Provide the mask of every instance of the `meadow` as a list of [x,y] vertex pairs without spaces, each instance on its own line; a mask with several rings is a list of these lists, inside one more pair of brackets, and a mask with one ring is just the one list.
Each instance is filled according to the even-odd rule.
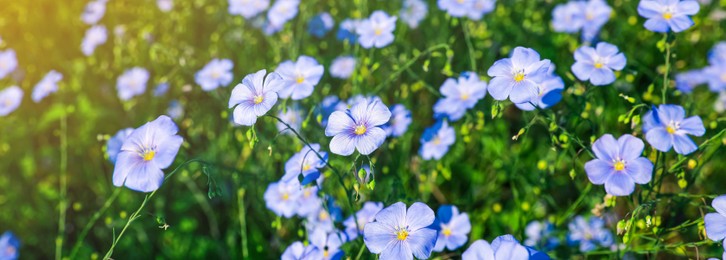
[[726,0],[349,0],[93,0],[89,1],[7,0],[0,3],[0,259],[562,259],[726,259],[726,160]]

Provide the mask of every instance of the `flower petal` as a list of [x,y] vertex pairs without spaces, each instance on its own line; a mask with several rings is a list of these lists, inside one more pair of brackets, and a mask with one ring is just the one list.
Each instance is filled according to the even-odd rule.
[[698,116],[694,116],[690,117],[685,119],[686,120],[681,121],[679,130],[681,130],[685,131],[689,134],[696,136],[700,136],[704,135],[706,130],[705,129],[704,125],[700,117]]
[[368,128],[365,134],[353,138],[358,139],[355,141],[355,145],[359,153],[363,155],[367,155],[371,153],[381,146],[385,140],[387,135],[385,131],[379,127]]
[[368,114],[367,117],[366,122],[369,126],[367,127],[378,126],[388,123],[391,117],[391,113],[388,107],[380,101],[375,100],[369,104],[366,113]]
[[599,159],[593,159],[585,164],[585,170],[587,174],[588,178],[593,184],[600,185],[604,184],[610,175],[614,174],[614,169],[610,162]]
[[726,238],[726,217],[718,213],[709,213],[704,216],[704,221],[706,233],[709,239],[716,241],[722,240],[722,239]]
[[483,240],[478,240],[473,243],[470,246],[462,255],[462,260],[494,260],[494,252],[491,246],[487,241]]
[[125,182],[124,185],[130,189],[142,192],[151,192],[156,190],[160,187],[164,180],[164,175],[160,168],[154,164],[152,160],[147,162],[137,162],[136,164],[132,165]]
[[605,134],[594,142],[592,146],[592,149],[598,159],[604,160],[609,162],[614,160],[618,156],[619,150],[619,146],[617,140],[610,134]]
[[614,73],[610,68],[604,67],[602,68],[593,70],[591,75],[590,78],[591,83],[596,86],[600,86],[609,84],[614,82],[616,78]]
[[506,100],[513,88],[514,82],[510,75],[508,76],[498,76],[491,79],[489,86],[489,92],[495,100]]
[[538,92],[537,84],[530,80],[524,80],[515,85],[510,94],[510,98],[513,103],[522,103],[530,101],[538,96]]
[[633,160],[640,157],[642,153],[644,148],[644,144],[642,140],[631,135],[627,134],[622,136],[618,139],[619,153],[619,158],[626,160]]
[[673,147],[676,152],[676,153],[684,155],[690,154],[698,149],[698,147],[688,136],[679,134],[673,134],[672,137],[673,143]]
[[665,152],[669,151],[673,145],[673,141],[671,136],[664,127],[656,127],[649,130],[646,134],[646,139],[651,146],[660,151]]
[[346,133],[341,133],[334,136],[331,141],[329,146],[331,152],[336,154],[345,156],[350,155],[355,151],[356,145],[356,138]]
[[722,215],[726,216],[726,195],[722,195],[722,196],[717,197],[713,200],[711,205],[713,206],[716,211]]
[[420,202],[414,202],[409,208],[406,214],[406,223],[409,228],[412,232],[429,226],[435,221],[435,216],[433,210],[425,204]]
[[511,76],[512,72],[512,64],[511,59],[507,58],[496,61],[488,70],[487,73],[490,77],[506,77]]
[[409,243],[399,241],[395,241],[397,242],[390,243],[382,253],[381,252],[380,259],[383,260],[413,260],[413,257],[411,249],[409,246]]
[[594,65],[583,62],[578,62],[580,61],[576,62],[572,65],[571,69],[573,73],[579,80],[584,81],[589,80],[593,71],[595,70]]
[[631,194],[634,190],[635,184],[631,176],[624,173],[617,172],[613,174],[611,174],[605,183],[605,189],[607,193],[616,196],[627,196]]
[[165,138],[157,145],[157,149],[153,158],[154,163],[161,169],[165,169],[169,167],[173,162],[183,142],[183,138],[177,135],[173,135]]
[[255,115],[253,106],[248,102],[244,102],[235,107],[233,114],[233,121],[237,124],[246,126],[250,126],[254,125],[258,117]]
[[634,182],[638,184],[645,184],[650,182],[652,178],[654,165],[650,160],[644,157],[641,157],[634,160],[630,160],[625,168],[626,172],[630,175]]
[[374,223],[369,223],[364,226],[364,242],[366,246],[372,253],[379,254],[387,247],[389,243],[396,241],[395,229],[394,231],[391,226],[384,224],[380,222],[372,222]]
[[[430,257],[432,251],[437,239],[437,231],[433,229],[427,228],[423,228],[410,233],[406,240],[408,243],[410,249],[415,257],[421,259],[426,259]],[[431,213],[433,214],[433,210]]]

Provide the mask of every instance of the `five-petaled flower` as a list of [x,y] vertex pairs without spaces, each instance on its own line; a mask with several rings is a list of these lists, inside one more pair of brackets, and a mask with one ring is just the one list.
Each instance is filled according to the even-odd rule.
[[514,103],[523,103],[537,97],[539,93],[537,86],[544,78],[547,74],[550,64],[550,60],[540,60],[540,55],[533,49],[521,47],[516,47],[513,52],[511,58],[505,58],[497,61],[488,69],[488,75],[493,77],[489,83],[488,91],[495,100],[504,100],[508,98]]
[[631,135],[624,135],[616,140],[611,134],[606,134],[596,140],[592,146],[592,150],[597,158],[590,161],[585,164],[585,169],[589,179],[593,184],[600,185],[604,184],[607,193],[616,196],[626,196],[631,194],[634,190],[636,184],[647,184],[652,178],[653,163],[649,159],[640,156],[644,149],[644,143],[639,139]]
[[[310,146],[304,146],[301,151],[293,155],[285,164],[285,174],[282,178],[283,181],[297,180],[298,175],[303,175],[303,180],[301,185],[305,185],[318,179],[321,175],[319,169],[324,167],[327,159],[327,153],[320,151],[320,144],[310,144]],[[321,161],[320,157],[324,158]]]
[[232,61],[228,59],[213,59],[199,71],[195,75],[195,80],[197,84],[199,84],[204,91],[210,91],[215,89],[219,87],[224,87],[231,83],[233,79],[233,76],[231,71],[233,67]]
[[364,230],[364,242],[368,249],[373,253],[380,254],[380,259],[385,260],[393,259],[400,260],[412,260],[414,256],[420,259],[425,259],[429,257],[436,242],[437,231],[429,227],[435,221],[434,212],[425,204],[418,202],[413,203],[407,210],[404,203],[398,202],[380,211],[375,218],[375,222],[366,224]]
[[285,83],[283,87],[279,91],[279,96],[282,98],[286,98],[290,97],[294,100],[304,99],[312,94],[315,87],[320,81],[324,72],[324,67],[317,62],[314,58],[307,56],[300,56],[296,62],[289,60],[281,63],[275,71],[277,73],[282,77]]
[[685,111],[682,106],[664,104],[655,109],[655,107],[644,115],[643,120],[643,131],[649,144],[659,151],[666,152],[673,147],[677,154],[688,155],[699,148],[687,135],[702,136],[705,132],[705,128],[700,117],[696,116],[685,118]]
[[387,106],[377,99],[372,99],[371,101],[359,102],[346,111],[335,111],[330,115],[325,132],[326,136],[333,136],[330,145],[330,151],[336,154],[345,156],[350,155],[356,150],[363,155],[368,155],[374,151],[385,141],[386,132],[380,127],[389,121],[391,114]]
[[694,15],[699,11],[700,7],[697,1],[691,0],[641,0],[638,6],[637,10],[639,14],[647,19],[644,25],[646,29],[654,32],[665,33],[671,30],[677,33],[685,30],[691,27],[694,23],[690,16]]
[[359,37],[358,40],[362,47],[367,49],[372,47],[381,48],[391,44],[394,40],[394,33],[397,17],[393,16],[390,16],[384,12],[379,10],[372,13],[370,18],[363,20],[357,28],[356,26],[356,31]]
[[614,82],[616,78],[613,70],[622,70],[626,64],[626,58],[623,53],[619,53],[617,46],[604,42],[599,42],[595,48],[587,46],[583,46],[577,49],[574,56],[576,61],[571,68],[576,77],[583,81],[589,80],[592,84],[597,86],[610,84]]
[[[719,241],[723,240],[724,248],[726,248],[726,240],[723,239],[726,238],[726,195],[722,195],[715,198],[712,202],[712,207],[717,211],[714,213],[709,213],[705,215],[704,220],[706,234],[708,238],[714,241]],[[723,256],[726,260],[726,252],[724,252]]]
[[443,205],[438,209],[437,220],[434,225],[438,231],[438,237],[433,251],[440,252],[446,248],[449,250],[454,250],[464,245],[468,239],[468,235],[471,230],[471,224],[467,213],[460,213],[457,207],[452,205]]
[[279,74],[273,72],[268,75],[264,69],[255,73],[247,75],[240,84],[236,85],[232,92],[229,102],[229,108],[235,108],[233,114],[233,122],[240,125],[251,126],[256,122],[258,117],[267,113],[277,101],[278,97],[277,92],[283,86],[284,82]]
[[486,96],[487,86],[486,82],[480,80],[478,74],[471,72],[463,72],[458,79],[448,78],[441,86],[440,91],[444,97],[438,100],[434,107],[434,113],[441,115],[445,115],[449,120],[454,121],[458,120],[465,114],[466,110],[474,107],[478,101]]

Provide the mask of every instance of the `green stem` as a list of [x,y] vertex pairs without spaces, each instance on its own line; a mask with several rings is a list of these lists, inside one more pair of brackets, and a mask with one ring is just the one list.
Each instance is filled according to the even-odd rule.
[[664,39],[666,51],[665,62],[665,72],[663,77],[662,98],[662,104],[666,104],[666,95],[669,82],[669,78],[668,77],[670,69],[671,44],[668,40],[668,34],[665,34]]
[[62,256],[65,232],[66,212],[68,202],[66,197],[67,195],[67,148],[68,145],[67,140],[67,124],[66,111],[64,106],[61,113],[60,124],[61,131],[60,140],[61,151],[60,158],[60,176],[59,180],[60,186],[59,204],[58,207],[59,211],[58,228],[58,232],[56,242],[55,259],[60,260]]
[[249,255],[248,248],[247,244],[248,244],[247,232],[245,207],[244,200],[244,196],[247,191],[243,188],[239,188],[237,195],[238,195],[238,205],[239,207],[238,216],[240,224],[241,241],[242,253],[243,259],[248,259]]
[[90,230],[96,222],[106,211],[112,204],[119,195],[122,188],[121,187],[115,189],[111,196],[105,201],[101,209],[95,212],[92,216],[90,220],[83,229],[78,238],[73,248],[69,257],[71,259],[77,259],[75,258],[80,248],[82,243]]
[[461,20],[460,20],[463,32],[465,37],[465,41],[468,49],[469,59],[470,59],[471,67],[472,72],[477,72],[477,68],[476,61],[474,54],[474,49],[473,45],[471,41],[471,38],[469,30],[466,24],[467,20],[463,19]]

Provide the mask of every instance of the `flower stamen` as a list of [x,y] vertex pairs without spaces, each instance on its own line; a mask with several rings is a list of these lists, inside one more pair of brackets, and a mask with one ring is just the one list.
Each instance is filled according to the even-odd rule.
[[259,95],[255,96],[253,101],[255,105],[259,104],[263,102],[264,98],[262,95]]
[[360,125],[355,128],[354,133],[357,135],[362,135],[366,133],[367,129],[365,125]]
[[396,235],[398,240],[402,241],[406,240],[409,234],[407,230],[405,229],[401,229],[395,232]]
[[517,72],[514,76],[515,83],[516,82],[520,82],[524,80],[525,76],[524,72]]

